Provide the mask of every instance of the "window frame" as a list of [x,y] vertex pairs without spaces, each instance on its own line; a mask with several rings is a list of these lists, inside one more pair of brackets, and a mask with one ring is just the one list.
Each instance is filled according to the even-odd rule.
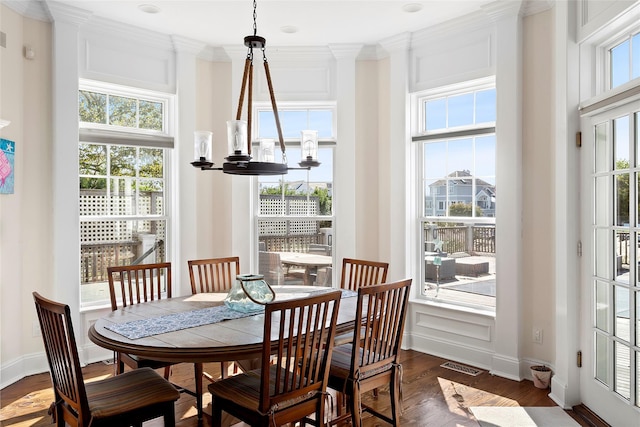
[[[496,216],[490,217],[466,217],[426,215],[425,204],[424,148],[428,141],[442,140],[449,141],[456,138],[475,137],[486,135],[496,135],[496,122],[491,122],[440,129],[430,131],[426,130],[426,102],[435,99],[491,89],[497,90],[495,76],[467,81],[447,86],[421,91],[411,95],[412,117],[411,127],[412,131],[411,142],[417,144],[416,151],[416,178],[418,182],[416,186],[416,205],[417,230],[421,236],[415,241],[419,244],[416,249],[420,275],[419,282],[424,285],[426,272],[424,257],[424,251],[426,246],[425,233],[425,225],[437,222],[448,222],[474,224],[492,224],[498,226]],[[455,308],[470,309],[478,309],[495,313],[495,305],[492,307],[459,301],[450,298],[432,297],[425,294],[425,286],[421,285],[416,295],[419,300],[438,304],[443,303]],[[447,185],[446,195],[447,201],[438,200],[432,209],[436,210],[441,204],[447,210],[453,203],[448,197],[452,187]],[[482,179],[482,177],[472,175],[472,179]],[[495,181],[498,172],[493,176]]]
[[[174,127],[175,95],[96,81],[80,79],[78,91],[88,91],[163,103],[163,131],[120,126],[99,123],[83,122],[78,119],[79,136],[77,142],[78,149],[81,144],[88,144],[105,145],[108,151],[113,146],[135,147],[137,159],[141,149],[148,148],[162,149],[163,153],[163,214],[157,214],[141,215],[138,211],[135,215],[114,215],[106,213],[91,216],[78,214],[79,224],[89,221],[164,221],[165,232],[164,241],[165,261],[171,261],[173,257],[173,196],[173,186],[172,173],[173,165]],[[81,292],[80,297],[80,309],[99,308],[110,304],[109,300],[84,300]],[[98,175],[111,181],[112,176],[108,168],[105,176]],[[77,179],[87,176],[78,170]],[[135,179],[139,179],[139,171],[136,166]],[[136,196],[141,191],[136,187]],[[83,284],[81,276],[78,283]],[[82,257],[80,252],[77,257]]]
[[[305,215],[265,214],[260,213],[260,181],[258,177],[254,180],[252,200],[254,201],[254,236],[255,246],[252,250],[257,254],[259,237],[260,223],[272,219],[288,221],[331,221],[331,232],[329,238],[332,254],[335,254],[335,197],[333,197],[335,185],[335,147],[337,143],[337,106],[336,102],[319,101],[321,102],[287,102],[279,103],[278,108],[279,115],[285,111],[295,111],[330,110],[332,114],[331,123],[331,137],[318,137],[318,149],[330,148],[332,153],[331,188],[330,187],[332,207],[330,215],[309,214]],[[252,150],[258,150],[260,139],[259,117],[261,112],[272,111],[272,104],[265,102],[254,102],[253,109],[253,115],[256,119],[252,122]],[[300,137],[283,137],[288,152],[292,147],[295,151],[300,149]],[[297,164],[289,164],[289,167],[298,168]],[[278,151],[278,139],[276,135],[276,151]],[[307,198],[311,192],[307,190]],[[333,263],[335,266],[335,257]]]
[[[626,87],[629,83],[640,79],[640,76],[633,78],[632,75],[633,59],[632,41],[633,37],[637,37],[640,43],[640,24],[613,36],[602,43],[596,48],[595,63],[600,65],[596,65],[596,70],[600,70],[601,76],[602,91],[604,92],[617,90],[622,87]],[[626,41],[630,41],[629,52],[629,69],[627,70],[629,74],[629,78],[626,82],[613,86],[612,77],[612,50]]]

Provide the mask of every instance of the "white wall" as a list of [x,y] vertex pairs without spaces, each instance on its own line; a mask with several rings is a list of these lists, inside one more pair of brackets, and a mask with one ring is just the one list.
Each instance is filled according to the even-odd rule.
[[356,95],[357,104],[355,118],[355,123],[358,130],[355,147],[355,186],[356,190],[355,207],[356,226],[355,235],[355,252],[361,258],[387,262],[380,252],[379,234],[378,229],[379,224],[381,177],[379,167],[381,159],[379,147],[379,136],[380,122],[383,118],[379,112],[380,100],[380,93],[378,85],[380,81],[380,61],[368,60],[357,62]]
[[[50,296],[52,290],[51,273],[53,269],[51,222],[52,201],[51,192],[52,156],[51,145],[52,124],[51,113],[51,25],[45,22],[24,18],[0,4],[0,31],[6,33],[7,48],[0,48],[0,117],[12,123],[0,131],[0,137],[16,142],[14,195],[0,195],[0,359],[2,363],[0,374],[3,385],[19,379],[26,374],[41,372],[46,365],[42,353],[42,342],[37,330],[37,319],[31,294],[34,290]],[[26,43],[31,45],[36,55],[33,60],[23,59],[23,47]]]

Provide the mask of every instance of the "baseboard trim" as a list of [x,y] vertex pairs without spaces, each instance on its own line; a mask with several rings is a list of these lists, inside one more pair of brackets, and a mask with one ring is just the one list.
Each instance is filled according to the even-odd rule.
[[27,376],[41,373],[49,371],[48,364],[45,353],[41,352],[42,353],[33,353],[13,360],[7,363],[3,363],[0,367],[0,390],[22,379]]
[[576,415],[577,415],[585,422],[592,427],[612,427],[603,420],[596,414],[583,404],[581,404],[573,407],[572,409]]

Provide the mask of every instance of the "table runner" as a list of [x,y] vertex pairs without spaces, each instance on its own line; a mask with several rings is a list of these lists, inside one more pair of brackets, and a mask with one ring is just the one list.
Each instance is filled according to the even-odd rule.
[[[178,313],[169,314],[147,319],[143,319],[116,324],[105,325],[105,328],[121,335],[129,339],[133,340],[175,331],[216,323],[226,320],[236,319],[246,317],[262,314],[262,311],[246,313],[233,310],[223,305]],[[346,290],[342,290],[342,298],[357,296],[357,292]]]

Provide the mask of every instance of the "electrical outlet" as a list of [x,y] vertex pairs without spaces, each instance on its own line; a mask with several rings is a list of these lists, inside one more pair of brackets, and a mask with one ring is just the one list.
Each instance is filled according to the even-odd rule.
[[533,328],[533,342],[537,343],[542,344],[543,336],[543,331],[540,329]]
[[41,336],[41,332],[39,323],[38,321],[34,321],[32,324],[32,336],[35,337],[39,337]]

